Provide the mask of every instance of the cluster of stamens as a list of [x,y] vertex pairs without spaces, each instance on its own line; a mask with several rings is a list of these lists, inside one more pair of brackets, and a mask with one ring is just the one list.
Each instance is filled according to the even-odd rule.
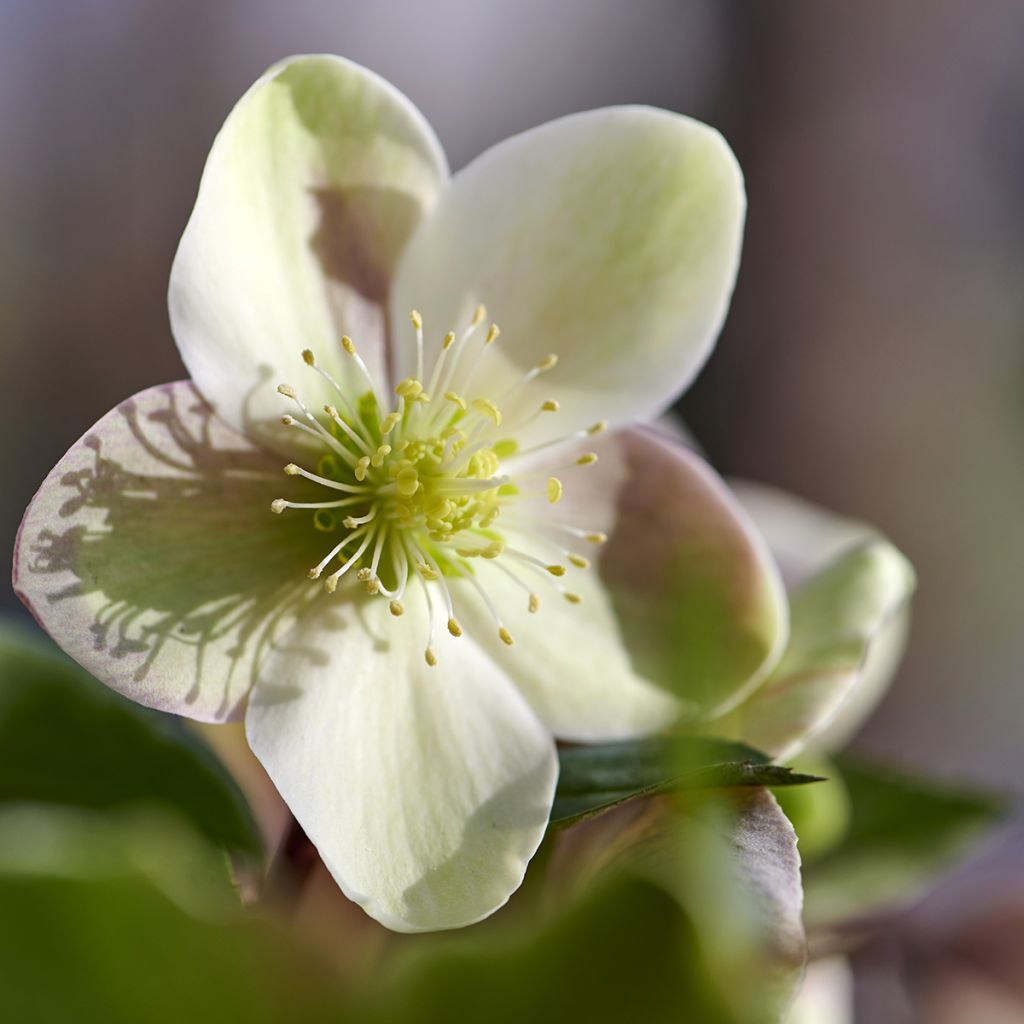
[[[497,400],[474,393],[472,380],[501,332],[495,323],[482,330],[487,311],[479,305],[462,334],[446,333],[426,385],[423,370],[423,319],[415,310],[410,317],[416,338],[417,372],[394,387],[394,407],[386,412],[370,371],[349,337],[342,337],[342,346],[367,388],[358,398],[351,398],[309,350],[302,352],[304,363],[328,383],[338,403],[323,405],[322,416],[314,415],[291,385],[281,384],[277,391],[297,405],[297,415],[283,415],[281,423],[313,437],[324,447],[314,472],[290,462],[284,469],[286,475],[303,477],[327,489],[331,497],[311,503],[274,499],[271,511],[310,510],[315,528],[340,537],[308,575],[323,582],[331,594],[350,573],[371,593],[384,596],[394,616],[403,615],[405,594],[414,581],[423,590],[431,625],[424,658],[431,667],[438,662],[434,651],[435,607],[439,604],[447,612],[447,629],[453,637],[463,634],[447,580],[464,577],[477,592],[493,618],[501,641],[511,646],[513,639],[473,568],[473,559],[490,560],[525,591],[528,611],[536,613],[542,600],[527,579],[540,576],[572,604],[582,599],[560,582],[571,568],[586,569],[590,560],[567,545],[605,542],[603,533],[509,511],[517,498],[540,493],[551,506],[562,500],[563,483],[557,476],[511,475],[501,472],[507,459],[605,430],[603,422],[527,450],[521,450],[513,433],[538,417],[558,412],[558,402],[549,398],[520,423],[506,424]],[[518,530],[539,536],[553,557],[548,561],[509,545],[503,528],[502,516]],[[501,402],[557,364],[557,355],[546,355],[499,398]],[[588,452],[571,460],[565,468],[591,465],[598,457]]]

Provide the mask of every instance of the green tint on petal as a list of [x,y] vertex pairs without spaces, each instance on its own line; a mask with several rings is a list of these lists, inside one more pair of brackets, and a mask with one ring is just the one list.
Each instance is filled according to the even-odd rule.
[[770,555],[729,490],[710,467],[688,449],[649,430],[636,429],[612,437],[593,448],[601,455],[582,498],[598,493],[600,473],[619,475],[615,491],[615,525],[600,553],[599,574],[612,596],[623,639],[638,673],[671,691],[705,718],[742,699],[775,664],[787,639],[787,606],[780,579]]
[[710,731],[739,738],[782,759],[789,759],[805,747],[817,731],[828,724],[853,692],[876,639],[905,606],[915,586],[913,568],[893,546],[880,539],[853,549],[799,587],[791,597],[791,630],[789,646],[773,675],[727,719],[710,725]]
[[[391,305],[395,323],[413,306],[422,312],[428,331],[428,357],[448,329],[459,331],[480,301],[503,330],[474,375],[474,392],[499,400],[513,382],[551,352],[559,356],[558,366],[500,402],[509,422],[523,420],[545,399],[556,398],[562,407],[555,423],[543,417],[523,430],[520,439],[543,439],[554,429],[568,432],[604,418],[616,424],[654,416],[695,376],[709,354],[726,313],[738,263],[745,206],[742,177],[732,152],[717,131],[686,117],[647,107],[615,107],[568,116],[516,136],[490,149],[454,177],[432,216],[418,230],[399,264]],[[412,373],[412,355],[399,353],[399,377]]]
[[220,422],[189,382],[146,389],[108,413],[67,452],[43,483],[25,514],[15,552],[14,589],[61,648],[104,683],[141,704],[210,722],[234,718],[253,681],[257,660],[312,588],[305,571],[322,557],[322,541],[306,521],[272,514],[269,504],[285,486],[280,460],[254,448],[249,441]]
[[312,409],[327,401],[328,386],[304,368],[299,354],[308,346],[343,385],[366,388],[339,344],[343,333],[351,336],[374,374],[386,370],[387,301],[393,269],[410,233],[434,201],[447,172],[444,154],[421,114],[396,88],[366,69],[336,56],[294,57],[271,68],[239,101],[215,140],[201,180],[197,201],[173,264],[169,296],[172,328],[184,361],[195,383],[221,416],[237,429],[253,435],[286,410],[273,388],[304,373],[301,392]]
[[519,885],[546,829],[558,770],[554,742],[503,671],[478,648],[468,633],[457,640],[439,630],[434,640],[438,664],[431,669],[423,659],[430,629],[423,601],[410,599],[401,618],[392,617],[382,599],[359,597],[348,603],[326,602],[315,606],[264,664],[246,714],[248,742],[345,894],[388,928],[409,932],[460,927],[483,919],[504,904]]

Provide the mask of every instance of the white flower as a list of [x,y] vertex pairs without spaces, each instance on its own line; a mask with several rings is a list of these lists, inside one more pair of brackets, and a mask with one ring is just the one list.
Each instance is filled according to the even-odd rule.
[[217,137],[170,277],[172,331],[193,381],[146,390],[107,415],[58,464],[27,511],[15,561],[16,588],[46,628],[87,670],[140,703],[214,722],[244,714],[249,742],[344,891],[390,928],[416,930],[463,926],[494,912],[517,886],[545,830],[558,771],[554,737],[583,742],[641,735],[683,717],[714,716],[736,705],[766,677],[786,643],[787,608],[775,565],[727,488],[697,456],[647,426],[700,370],[722,323],[736,272],[745,204],[739,167],[718,133],[685,117],[638,106],[569,116],[504,142],[449,179],[441,148],[420,114],[389,84],[346,60],[300,56],[273,67],[241,100]]

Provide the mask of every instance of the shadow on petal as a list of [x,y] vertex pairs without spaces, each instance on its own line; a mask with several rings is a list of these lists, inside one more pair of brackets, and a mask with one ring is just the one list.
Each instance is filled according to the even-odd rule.
[[321,557],[324,540],[305,521],[272,515],[268,503],[285,488],[279,459],[264,453],[216,419],[191,384],[181,383],[146,390],[113,410],[68,452],[41,487],[23,522],[15,558],[15,587],[31,610],[64,649],[100,679],[141,703],[207,720],[235,717],[261,656],[314,591],[304,572]]

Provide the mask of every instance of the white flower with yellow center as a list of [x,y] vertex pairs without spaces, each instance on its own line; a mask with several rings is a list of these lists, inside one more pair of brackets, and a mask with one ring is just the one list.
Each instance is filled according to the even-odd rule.
[[768,676],[786,642],[787,606],[776,568],[745,514],[710,468],[675,440],[639,423],[664,411],[705,361],[724,317],[737,266],[744,210],[742,177],[718,133],[681,115],[633,106],[569,116],[499,144],[449,180],[442,150],[420,114],[389,84],[346,60],[323,56],[294,58],[272,68],[240,101],[215,141],[170,278],[171,325],[192,381],[146,390],[108,414],[59,462],[27,511],[14,564],[17,590],[52,635],[94,675],[141,703],[212,722],[244,716],[250,744],[344,891],[381,922],[404,931],[463,926],[494,912],[517,887],[547,825],[557,774],[555,738],[582,742],[639,736],[683,718],[707,721],[738,705]]

